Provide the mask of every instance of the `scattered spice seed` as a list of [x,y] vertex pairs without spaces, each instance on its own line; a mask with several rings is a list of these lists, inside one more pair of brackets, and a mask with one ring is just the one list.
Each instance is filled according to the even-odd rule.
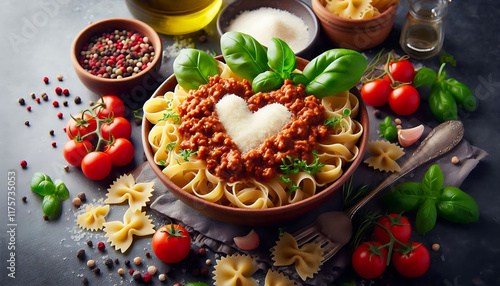
[[139,265],[142,263],[142,259],[139,257],[135,257],[133,260],[134,264]]
[[125,260],[124,263],[126,266],[130,266],[130,260]]
[[69,171],[69,167],[70,166],[66,165],[62,168],[67,172]]
[[57,95],[61,95],[62,93],[62,89],[59,87],[57,87],[55,88],[55,92]]
[[77,197],[73,199],[72,202],[75,207],[80,207],[81,203],[81,200]]
[[132,270],[131,268],[128,272],[130,272],[128,273],[132,275],[134,272],[133,268]]
[[152,266],[149,266],[147,270],[149,274],[153,275],[157,272],[157,268],[155,266],[151,265]]
[[58,112],[57,117],[60,119],[64,118],[63,117],[63,113],[62,112]]
[[202,267],[200,270],[200,274],[203,276],[207,276],[209,274],[209,270],[208,267]]
[[147,258],[151,258],[151,254],[148,252],[145,253],[145,254]]
[[206,255],[206,249],[204,248],[200,248],[198,253],[200,253],[198,254],[203,256]]
[[27,166],[27,161],[26,160],[22,160],[20,163],[20,165],[24,170]]
[[93,242],[90,240],[89,239],[86,243],[89,247],[93,247]]
[[67,101],[63,101],[63,104],[66,108],[68,106],[68,102]]
[[29,121],[25,121],[25,123],[23,123],[27,126],[31,126],[30,125]]
[[83,285],[88,285],[88,279],[86,277],[82,277],[81,280]]
[[96,274],[100,274],[100,268],[99,267],[95,267],[93,270],[94,273]]
[[40,104],[41,99],[38,97],[36,98],[35,99],[38,104]]
[[141,280],[142,276],[140,272],[141,271],[134,271],[133,274],[133,279],[137,281]]
[[28,197],[24,196],[23,195],[22,200],[25,204],[27,202],[27,198]]
[[51,136],[54,136],[54,130],[50,130],[49,133]]
[[382,115],[381,111],[379,109],[375,109],[373,112],[373,113],[376,118],[380,118]]
[[163,281],[162,282],[166,280],[166,275],[164,274],[160,274],[158,277],[159,281]]
[[94,104],[93,100],[92,102],[91,100],[89,103],[89,106],[93,106]]
[[80,104],[81,102],[81,98],[78,96],[77,95],[74,99],[74,101],[76,104]]
[[402,126],[398,124],[397,126],[396,124],[396,128],[399,129],[397,130],[402,129]]
[[105,249],[105,244],[103,242],[99,242],[97,246],[98,250],[100,251],[104,251]]
[[47,83],[48,85],[49,81],[48,77],[44,77],[43,80],[46,85]]
[[56,77],[58,81],[62,81],[63,79],[63,75],[59,74],[57,74]]
[[77,258],[81,259],[82,261],[85,257],[85,250],[83,249],[79,249],[81,250],[78,250],[77,254]]
[[91,259],[87,261],[87,265],[90,269],[91,268],[95,266],[95,261]]
[[432,250],[436,252],[437,251],[440,249],[440,245],[436,243],[434,243],[431,247]]
[[401,119],[397,118],[393,121],[398,125],[402,124],[402,123]]
[[86,200],[86,196],[84,192],[82,192],[77,195],[77,196],[81,201],[85,201]]
[[117,271],[118,274],[121,275],[125,273],[123,272],[125,272],[123,268],[119,268]]
[[206,265],[208,266],[212,265],[212,263],[211,259],[207,259],[205,262]]
[[33,99],[37,98],[36,97],[35,93],[30,93],[31,98]]
[[152,275],[148,273],[147,273],[143,275],[142,278],[143,282],[146,283],[150,283],[152,279]]
[[26,105],[25,104],[25,99],[23,98],[19,98],[18,103],[22,106]]
[[69,90],[68,89],[64,89],[62,92],[65,96],[69,96]]
[[119,264],[119,260],[117,257],[114,261],[114,263],[118,265]]
[[44,101],[48,101],[48,95],[46,93],[42,93],[42,95],[41,96]]
[[105,260],[105,264],[108,268],[112,268],[113,267],[113,263],[112,259],[108,258]]
[[31,111],[31,106],[27,106],[26,110],[27,109],[29,111]]
[[456,164],[460,163],[459,162],[459,158],[457,156],[453,156],[451,159],[451,163]]
[[52,104],[54,107],[59,107],[59,105],[58,101],[53,101]]
[[52,144],[51,145],[55,148],[57,147],[57,143],[54,141],[50,143]]

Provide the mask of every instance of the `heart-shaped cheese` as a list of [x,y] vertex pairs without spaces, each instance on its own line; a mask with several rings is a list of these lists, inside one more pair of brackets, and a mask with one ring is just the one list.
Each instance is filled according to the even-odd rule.
[[293,114],[283,105],[276,103],[270,104],[253,113],[248,108],[247,102],[242,98],[233,94],[226,94],[216,105],[216,111],[219,119],[231,139],[237,146],[240,151],[244,153],[256,147],[262,143],[268,138],[278,133],[287,124]]

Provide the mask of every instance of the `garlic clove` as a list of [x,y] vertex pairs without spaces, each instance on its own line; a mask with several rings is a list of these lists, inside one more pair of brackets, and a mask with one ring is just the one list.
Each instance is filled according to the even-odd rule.
[[415,143],[422,135],[424,130],[424,126],[421,124],[417,126],[412,128],[404,129],[398,129],[398,140],[399,144],[403,147],[407,147]]
[[239,237],[234,237],[233,240],[235,242],[236,246],[242,250],[251,250],[255,249],[259,246],[260,242],[260,239],[257,233],[252,229],[248,235]]

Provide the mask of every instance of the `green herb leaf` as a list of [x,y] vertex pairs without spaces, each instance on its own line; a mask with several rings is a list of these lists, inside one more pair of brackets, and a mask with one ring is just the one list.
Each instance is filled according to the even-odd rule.
[[388,116],[387,116],[382,123],[379,124],[379,128],[381,133],[380,137],[383,137],[389,141],[393,141],[396,140],[397,136],[397,128],[392,123],[392,119]]
[[268,60],[268,64],[271,69],[278,74],[284,79],[289,79],[291,73],[297,68],[296,56],[292,49],[281,39],[273,38],[269,44],[267,54]]
[[280,75],[275,72],[271,71],[266,71],[256,76],[253,80],[252,85],[252,89],[255,93],[260,92],[266,92],[280,88],[283,84],[284,80],[283,79]]
[[464,84],[452,78],[445,80],[447,86],[447,90],[451,93],[455,100],[458,105],[463,107],[466,110],[471,112],[475,110],[477,105],[476,99],[471,90]]
[[429,68],[420,68],[416,73],[413,80],[412,85],[416,88],[422,86],[426,86],[431,87],[437,79],[437,73],[433,70]]
[[416,219],[416,229],[419,234],[424,234],[431,230],[435,225],[437,218],[436,201],[431,199],[426,199],[420,207],[417,212]]
[[43,213],[49,217],[52,217],[56,215],[60,210],[61,202],[57,196],[52,194],[44,196],[42,203],[42,209]]
[[36,172],[33,176],[31,182],[31,190],[37,193],[42,196],[50,195],[54,193],[55,191],[55,187],[50,177],[47,175],[40,172]]
[[181,151],[179,155],[187,162],[189,161],[189,157],[198,154],[198,151],[194,151],[190,149],[180,149],[180,151]]
[[237,32],[225,32],[221,38],[220,43],[222,53],[227,64],[234,73],[252,82],[255,77],[261,73],[269,70],[267,58],[267,49],[252,37],[246,34]]
[[437,205],[438,214],[442,217],[450,221],[460,223],[469,223],[477,221],[479,217],[479,210],[477,205],[473,198],[458,188],[454,187],[446,187],[442,189],[442,193]]
[[209,76],[214,76],[220,73],[215,60],[212,56],[202,51],[195,49],[187,48],[181,50],[179,54],[174,61],[173,68],[175,76],[180,86],[187,90],[195,90],[199,88],[199,86],[209,83]]
[[314,95],[319,98],[334,95],[341,92],[346,91],[356,85],[363,75],[367,67],[367,59],[362,55],[355,51],[344,49],[335,49],[324,52],[307,64],[303,71],[304,76],[310,80],[306,87],[306,93],[310,95]]
[[166,145],[166,150],[169,152],[173,151],[175,147],[177,142],[171,142],[167,144]]
[[446,87],[443,82],[437,82],[431,87],[431,92],[428,99],[430,109],[435,118],[440,122],[444,122],[450,120],[458,120],[457,104],[453,96],[450,92],[446,90]]
[[432,165],[425,174],[423,179],[422,182],[424,192],[430,195],[434,195],[438,194],[442,187],[444,182],[444,178],[441,169],[438,165]]
[[456,66],[456,61],[453,55],[450,54],[443,51],[440,55],[439,58],[439,60],[441,64],[446,63],[448,63],[454,67]]
[[68,199],[70,195],[68,190],[66,186],[61,180],[57,179],[55,182],[55,194],[60,200],[64,200]]
[[292,80],[295,85],[297,85],[301,84],[305,86],[310,81],[301,73],[291,73],[290,75],[290,79]]
[[397,185],[388,192],[387,192],[383,198],[383,202],[390,212],[397,213],[401,213],[401,212],[417,210],[420,205],[426,198],[422,189],[422,184],[417,182],[405,182]]

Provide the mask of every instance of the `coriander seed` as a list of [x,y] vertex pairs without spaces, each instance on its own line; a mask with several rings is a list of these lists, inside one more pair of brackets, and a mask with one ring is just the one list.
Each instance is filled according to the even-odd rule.
[[91,259],[87,261],[87,265],[90,269],[91,268],[95,266],[95,261]]
[[133,260],[134,264],[139,265],[142,263],[142,259],[139,257],[135,257]]

